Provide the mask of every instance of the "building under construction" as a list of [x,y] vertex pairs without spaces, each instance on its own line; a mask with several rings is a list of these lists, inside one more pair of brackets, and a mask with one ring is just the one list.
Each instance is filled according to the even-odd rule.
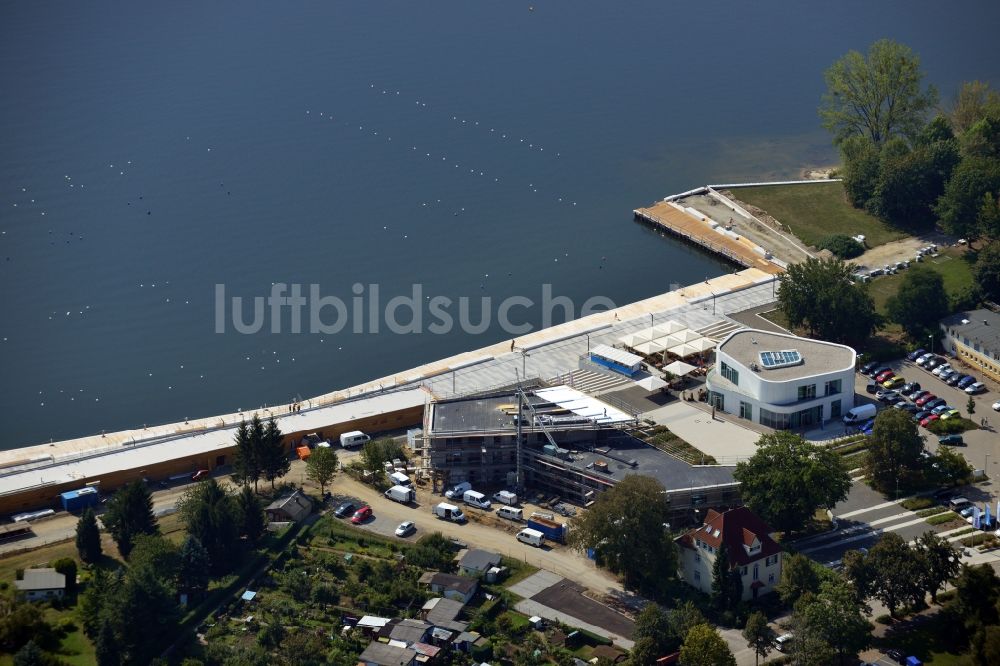
[[466,480],[479,490],[506,488],[528,489],[586,507],[598,494],[630,474],[644,474],[659,479],[668,490],[668,499],[679,511],[688,512],[699,505],[718,506],[739,502],[731,467],[691,466],[633,437],[630,432],[639,425],[639,415],[627,405],[600,400],[567,386],[537,387],[527,388],[514,387],[493,392],[435,401],[425,409],[423,433],[413,441],[422,466],[446,487]]

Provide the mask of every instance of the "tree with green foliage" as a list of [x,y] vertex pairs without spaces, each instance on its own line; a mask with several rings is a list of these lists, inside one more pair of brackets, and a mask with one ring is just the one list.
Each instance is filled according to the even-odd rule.
[[53,627],[46,621],[41,605],[9,596],[0,597],[0,652],[15,653],[32,640],[39,644],[47,646],[56,641]]
[[151,492],[142,480],[136,480],[120,488],[107,503],[107,509],[102,517],[102,521],[114,540],[122,557],[127,559],[132,549],[135,538],[142,534],[159,534],[159,528],[153,512]]
[[836,655],[838,663],[843,666],[869,645],[873,627],[865,615],[871,610],[858,599],[855,591],[847,581],[834,579],[823,583],[818,593],[796,609],[794,624],[797,629],[797,638],[813,636],[830,647]]
[[741,602],[743,592],[742,579],[738,568],[734,568],[729,559],[728,548],[723,544],[717,549],[712,569],[711,596],[714,606],[720,611],[735,611]]
[[161,651],[165,641],[176,635],[178,614],[178,608],[172,584],[161,579],[151,567],[130,567],[118,592],[103,610],[115,629],[118,647],[122,654],[122,662],[129,664],[146,664]]
[[820,249],[827,249],[840,259],[850,259],[859,256],[864,253],[865,249],[863,245],[855,239],[849,236],[841,234],[835,234],[825,238],[819,242]]
[[87,507],[79,518],[76,528],[76,548],[81,561],[88,564],[93,564],[100,560],[102,553],[101,537],[95,514],[91,508]]
[[827,449],[812,444],[797,435],[784,430],[760,436],[755,454],[748,460],[738,463],[733,476],[741,485],[741,495],[745,504],[759,516],[777,530],[788,532],[805,528],[818,508],[831,507],[846,497],[852,483],[838,455]]
[[755,654],[755,664],[759,665],[760,658],[765,658],[774,648],[775,632],[769,625],[766,616],[759,611],[754,611],[749,615],[742,634],[747,643],[747,647],[753,650]]
[[941,273],[923,266],[915,265],[905,275],[897,293],[887,300],[887,309],[890,319],[901,325],[912,341],[924,341],[932,334],[938,330],[938,322],[950,313],[948,298]]
[[726,642],[710,624],[700,624],[691,628],[686,637],[680,651],[680,663],[684,666],[736,666],[736,661]]
[[863,558],[864,565],[868,572],[867,576],[868,586],[872,596],[882,602],[889,611],[891,617],[895,617],[896,610],[902,605],[915,603],[923,599],[924,591],[921,585],[921,564],[915,552],[897,532],[888,532],[882,536]]
[[810,337],[857,346],[865,341],[875,329],[879,321],[872,299],[868,292],[854,281],[853,276],[856,267],[841,260],[809,258],[805,261],[793,264],[781,275],[778,296],[779,307],[793,327],[805,328]]
[[254,492],[248,486],[244,486],[235,497],[238,511],[239,527],[238,534],[245,536],[250,544],[258,544],[266,529],[266,519],[262,504]]
[[13,666],[49,666],[52,660],[47,657],[39,646],[33,640],[29,640],[23,647],[14,654],[12,662]]
[[632,639],[636,644],[630,656],[630,663],[637,665],[652,663],[657,659],[672,653],[678,649],[680,641],[673,631],[670,622],[669,615],[656,602],[648,602],[636,617]]
[[667,528],[670,517],[663,485],[656,479],[643,475],[628,475],[609,490],[599,494],[594,504],[581,516],[574,520],[574,528],[570,533],[570,544],[579,551],[594,549],[598,562],[623,575],[626,588],[631,588],[646,592],[662,593],[669,580],[676,578],[677,562],[676,548]]
[[964,82],[953,102],[949,119],[955,134],[962,135],[975,124],[986,116],[991,108],[1000,108],[1000,94],[992,90],[989,83],[978,81]]
[[815,593],[819,590],[820,580],[811,560],[805,555],[796,553],[783,555],[780,580],[775,589],[786,606],[792,607],[806,593]]
[[[879,165],[878,177],[871,197],[865,206],[871,213],[897,227],[917,231],[932,229],[937,219],[934,207],[940,195],[944,192],[947,181],[960,159],[957,141],[951,137],[912,147],[904,146],[898,151],[883,150]],[[945,125],[944,130],[950,132]],[[943,118],[939,124],[944,124]]]
[[937,592],[943,588],[946,583],[958,574],[960,563],[960,555],[951,544],[932,531],[927,531],[916,539],[915,550],[921,566],[920,580],[924,591],[930,594],[933,602],[937,603]]
[[981,205],[976,218],[976,223],[979,237],[994,239],[993,243],[996,244],[996,239],[1000,238],[1000,194],[995,194],[992,192],[987,192],[983,197]]
[[232,570],[239,560],[242,553],[240,538],[240,512],[235,498],[213,478],[189,487],[178,503],[178,512],[187,529],[188,534],[195,537],[207,550],[213,574],[222,575]]
[[291,464],[290,458],[283,445],[283,434],[277,426],[275,419],[271,417],[264,428],[260,442],[258,444],[258,457],[261,462],[262,477],[271,483],[272,491],[275,487],[275,481],[283,477],[289,472]]
[[970,395],[967,400],[966,407],[967,414],[971,417],[975,412],[975,402],[974,398]]
[[829,666],[836,661],[836,653],[834,648],[815,632],[797,633],[791,641],[788,649],[793,663],[797,666]]
[[65,576],[66,590],[70,592],[76,590],[78,568],[77,563],[72,557],[65,557],[54,560],[50,565],[55,571]]
[[96,639],[94,642],[97,666],[121,666],[122,657],[117,644],[117,637],[109,620],[105,618],[101,620]]
[[[1000,240],[993,240],[979,251],[973,270],[974,277],[979,289],[984,297],[995,302],[1000,302]],[[996,235],[1000,239],[1000,232]]]
[[96,640],[102,619],[104,618],[103,609],[109,606],[119,589],[125,572],[121,569],[110,572],[103,568],[94,568],[90,579],[78,601],[78,613],[84,627],[84,631],[92,640]]
[[179,591],[189,596],[189,602],[201,599],[207,590],[209,582],[209,573],[211,569],[211,564],[208,552],[196,537],[188,535],[183,542],[179,552],[177,578]]
[[973,565],[962,564],[953,582],[956,592],[955,611],[971,634],[983,626],[1000,624],[1000,613],[998,607],[1000,599],[1000,579],[991,565],[987,564]]
[[843,164],[842,174],[844,190],[850,204],[856,208],[865,208],[867,203],[873,198],[878,179],[881,162],[881,153],[879,148],[866,137],[861,135],[856,135],[848,138],[840,144],[840,151]]
[[256,458],[256,450],[254,444],[254,424],[259,426],[260,422],[259,418],[255,413],[250,423],[243,419],[237,429],[235,435],[235,451],[233,459],[231,479],[235,482],[244,486],[254,485],[255,489],[262,472],[259,462]]
[[306,460],[306,474],[309,479],[320,485],[320,491],[322,495],[325,491],[325,487],[332,482],[339,465],[337,454],[329,447],[317,447]]
[[855,135],[862,135],[876,145],[881,145],[893,137],[913,138],[923,125],[927,112],[933,108],[939,98],[934,87],[922,87],[923,74],[920,70],[919,59],[908,47],[884,38],[872,44],[865,56],[853,50],[832,65],[825,73],[827,88],[819,111],[824,126],[834,134],[837,144]]
[[993,157],[971,156],[966,155],[954,170],[935,206],[935,211],[939,219],[941,227],[948,233],[971,241],[983,235],[980,225],[980,214],[983,210],[987,195],[992,194],[995,198],[1000,189],[1000,159]]
[[939,445],[936,453],[932,455],[928,461],[928,474],[940,485],[952,486],[967,482],[971,476],[973,468],[962,454],[945,445]]
[[917,429],[917,425],[911,416],[902,410],[888,409],[877,413],[869,440],[869,447],[864,455],[863,466],[865,473],[873,487],[885,493],[896,493],[909,487],[919,479],[922,469],[921,453],[924,449],[924,442]]
[[708,623],[708,621],[697,606],[690,600],[683,603],[669,612],[669,623],[673,634],[676,638],[678,647],[683,641],[694,626]]
[[129,562],[131,568],[147,567],[164,580],[173,583],[177,576],[180,567],[179,550],[177,545],[161,535],[141,535],[136,538]]

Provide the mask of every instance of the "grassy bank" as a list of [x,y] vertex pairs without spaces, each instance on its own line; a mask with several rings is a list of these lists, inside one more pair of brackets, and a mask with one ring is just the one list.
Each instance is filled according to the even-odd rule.
[[[924,260],[920,265],[942,274],[945,289],[951,298],[968,290],[974,283],[971,263],[965,258],[966,254],[964,250],[959,248],[944,248],[938,258]],[[898,292],[906,274],[905,270],[893,275],[881,276],[869,282],[869,291],[875,303],[877,310],[882,314],[886,314],[886,304],[889,298]]]
[[840,182],[803,185],[780,185],[733,189],[733,194],[741,200],[764,210],[790,229],[803,242],[815,246],[824,238],[833,234],[865,234],[869,248],[906,237],[905,233],[890,226],[863,211],[853,208],[846,200],[842,186]]

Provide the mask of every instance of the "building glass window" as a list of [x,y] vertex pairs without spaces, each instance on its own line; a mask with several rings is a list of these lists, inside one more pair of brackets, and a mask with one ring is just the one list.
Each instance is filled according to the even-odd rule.
[[726,362],[720,362],[722,376],[733,384],[738,386],[739,380],[739,372],[725,363]]
[[842,412],[842,401],[836,400],[830,403],[830,418],[836,418],[841,416]]
[[798,400],[805,400],[812,399],[816,397],[816,384],[809,384],[811,385],[798,386]]
[[842,383],[840,379],[833,380],[825,382],[825,395],[833,395],[841,393],[841,385]]
[[753,580],[755,581],[759,579],[759,566],[758,564],[754,564],[753,571]]
[[740,411],[739,415],[740,417],[751,421],[753,417],[752,412],[752,406],[749,402],[740,401]]
[[770,584],[774,584],[775,578],[775,576],[772,572],[768,577],[768,583]]
[[774,413],[762,407],[759,410],[759,424],[775,429],[788,429],[790,426],[790,419],[788,414]]

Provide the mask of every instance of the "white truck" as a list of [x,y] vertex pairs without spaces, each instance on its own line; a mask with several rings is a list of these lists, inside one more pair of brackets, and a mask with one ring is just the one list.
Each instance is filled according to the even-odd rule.
[[389,478],[395,485],[400,486],[410,486],[411,482],[410,478],[404,473],[396,471],[390,474]]
[[366,443],[372,438],[361,431],[350,431],[340,435],[340,443],[342,447],[346,449],[363,446]]
[[467,482],[461,482],[446,491],[445,496],[450,499],[462,498],[464,492],[472,489],[471,483]]
[[865,404],[853,408],[846,413],[843,417],[843,421],[846,425],[850,425],[864,422],[875,417],[877,412],[877,407],[873,404]]
[[458,523],[463,523],[466,521],[466,517],[459,507],[446,503],[439,503],[433,508],[433,512],[438,518]]
[[528,528],[524,528],[516,534],[516,539],[521,542],[536,547],[541,547],[544,543],[545,539],[545,535],[540,531]]
[[496,502],[510,506],[516,506],[518,502],[518,498],[517,494],[506,490],[502,490],[494,494],[493,499]]
[[466,490],[463,495],[463,500],[465,504],[481,509],[488,510],[491,508],[491,502],[487,499],[483,493],[472,490]]
[[400,485],[395,485],[385,491],[384,496],[389,499],[403,504],[407,504],[415,500],[415,491],[411,488]]

